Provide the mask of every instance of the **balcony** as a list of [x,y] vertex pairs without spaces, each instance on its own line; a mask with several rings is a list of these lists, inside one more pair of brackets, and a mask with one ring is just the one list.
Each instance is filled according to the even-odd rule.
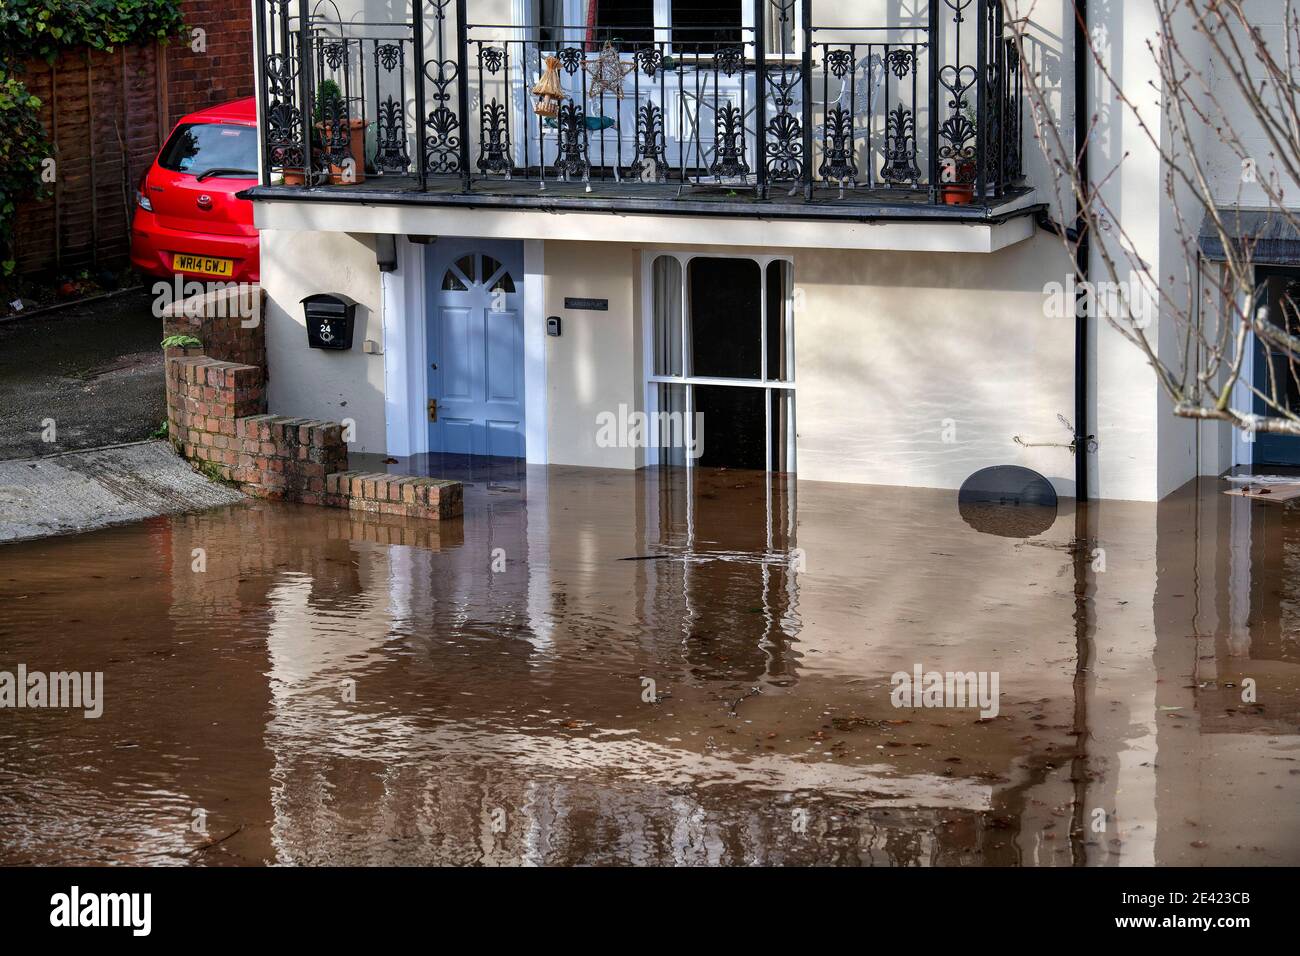
[[401,22],[372,22],[341,14],[333,2],[313,4],[305,17],[291,0],[263,0],[259,29],[263,184],[249,192],[258,199],[729,215],[797,218],[986,220],[1029,205],[1031,193],[1022,176],[1023,129],[1020,66],[997,0],[933,0],[892,25],[844,25],[846,7],[885,8],[885,3],[825,3],[835,22],[820,22],[813,0],[747,0],[744,22],[718,26],[674,25],[634,29],[560,24],[529,26],[472,22],[472,0],[415,0]]

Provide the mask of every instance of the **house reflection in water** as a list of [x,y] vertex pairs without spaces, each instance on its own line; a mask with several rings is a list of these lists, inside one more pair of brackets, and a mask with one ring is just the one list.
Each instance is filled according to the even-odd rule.
[[[91,861],[561,863],[1125,864],[1300,863],[1300,650],[1300,510],[1224,497],[1211,481],[1157,505],[1098,503],[1079,521],[1067,505],[1048,531],[1026,539],[979,533],[960,519],[952,493],[799,482],[756,473],[706,470],[621,472],[508,465],[468,473],[465,519],[436,526],[259,503],[0,551],[5,651],[19,661],[65,660],[106,674],[107,708],[99,722],[55,712],[20,712],[0,746],[7,791],[28,796],[1,804],[1,862],[62,860],[73,838]],[[999,673],[999,716],[985,721],[972,709],[893,708],[889,676],[919,664],[926,670]],[[189,829],[194,807],[206,810],[207,835]],[[193,549],[206,549],[207,571],[192,571]],[[1241,700],[1247,678],[1258,686],[1257,704]]]

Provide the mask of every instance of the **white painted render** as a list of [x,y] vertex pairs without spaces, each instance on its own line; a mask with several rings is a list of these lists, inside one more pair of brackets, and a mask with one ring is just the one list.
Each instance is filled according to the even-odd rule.
[[[350,451],[381,452],[386,448],[384,397],[384,355],[365,353],[363,346],[367,338],[383,346],[380,280],[372,239],[343,233],[287,233],[268,231],[262,233],[262,281],[267,290],[265,315],[268,362],[268,406],[275,414],[333,421],[350,420],[355,426]],[[358,302],[353,349],[335,352],[309,349],[301,298],[319,292],[341,294]]]
[[[977,468],[1004,463],[1024,464],[1048,475],[1064,495],[1072,493],[1072,458],[1065,448],[1025,448],[1012,441],[1017,434],[1030,444],[1069,441],[1056,416],[1071,414],[1072,327],[1070,320],[1045,318],[1037,276],[1058,268],[1065,255],[1049,236],[989,256],[790,249],[777,251],[794,259],[796,292],[795,337],[799,473],[811,479],[953,488]],[[416,331],[425,306],[412,291],[422,290],[422,246],[401,241],[400,269],[381,278],[370,243],[359,237],[327,233],[267,232],[272,247],[321,264],[315,271],[293,273],[276,265],[265,273],[273,410],[289,414],[336,418],[345,411],[358,422],[357,450],[403,454],[421,450],[424,358]],[[540,407],[544,431],[529,427],[529,460],[598,467],[635,468],[644,460],[636,449],[600,448],[596,442],[598,413],[644,406],[643,320],[639,280],[641,254],[681,246],[538,241],[529,259],[545,268],[526,277],[526,351],[545,358],[526,361],[530,424]],[[377,302],[382,286],[382,319],[364,319],[351,353],[309,351],[297,301],[312,291],[341,292],[364,301]],[[565,310],[565,297],[609,299],[609,312]],[[714,255],[746,255],[744,249],[705,245],[693,251]],[[563,336],[545,336],[545,316],[562,318]],[[359,348],[363,336],[379,342],[383,355],[367,355]],[[955,442],[943,441],[944,426],[952,423]]]

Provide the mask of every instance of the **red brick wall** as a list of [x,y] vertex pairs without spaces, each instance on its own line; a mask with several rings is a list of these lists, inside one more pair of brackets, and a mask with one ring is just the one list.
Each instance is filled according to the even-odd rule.
[[263,374],[259,367],[219,361],[205,356],[170,358],[167,363],[167,394],[169,438],[186,459],[210,464],[226,480],[240,484],[245,491],[260,497],[323,505],[326,476],[347,468],[347,452],[339,424],[267,415]]
[[192,336],[202,343],[201,348],[186,350],[168,349],[166,357],[171,358],[186,354],[200,354],[225,362],[266,367],[265,335],[263,321],[265,296],[259,286],[233,288],[173,303],[163,311],[163,338],[179,335]]
[[167,100],[166,112],[169,128],[185,114],[230,100],[255,95],[255,76],[253,67],[252,4],[246,0],[184,0],[182,7],[187,29],[204,29],[206,36],[206,52],[192,52],[190,39],[183,39],[170,45],[166,50],[163,64]]

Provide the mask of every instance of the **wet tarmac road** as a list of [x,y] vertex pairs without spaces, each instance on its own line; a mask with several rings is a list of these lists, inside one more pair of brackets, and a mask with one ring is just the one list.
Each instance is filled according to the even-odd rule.
[[[74,306],[44,316],[0,322],[0,459],[26,458],[143,439],[157,430],[166,417],[161,320],[153,315],[152,298],[143,291],[129,291],[110,298]],[[45,420],[54,419],[53,441],[46,441]]]
[[[1041,535],[1015,538],[972,528],[950,493],[799,482],[735,472],[616,472],[512,467],[471,475],[464,518],[439,526],[258,502],[74,536],[0,547],[0,670],[103,672],[103,716],[62,709],[0,710],[0,864],[64,863],[1081,865],[1300,864],[1300,508],[1223,497],[1211,480],[1158,506],[1103,502],[1079,521],[1066,509]],[[975,706],[894,706],[895,674],[933,671],[997,675],[997,715],[985,720]]]

